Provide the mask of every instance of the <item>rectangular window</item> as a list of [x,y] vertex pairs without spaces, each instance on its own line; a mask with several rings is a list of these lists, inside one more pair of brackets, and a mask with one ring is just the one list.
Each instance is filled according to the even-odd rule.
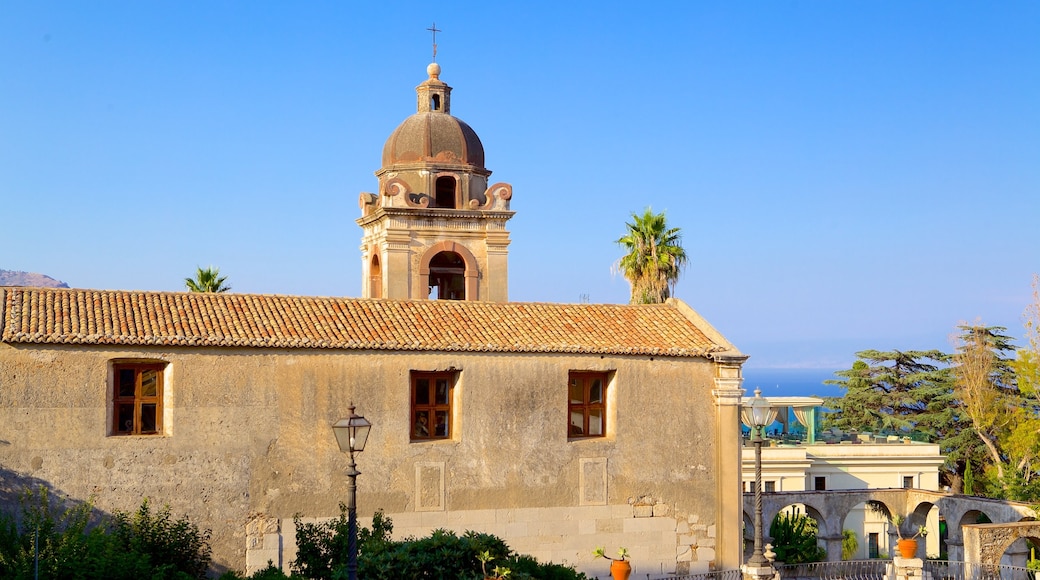
[[764,490],[762,490],[766,493],[771,493],[775,492],[775,481],[765,481],[763,485],[764,485]]
[[163,379],[164,363],[122,363],[113,365],[113,424],[112,433],[116,435],[139,435],[158,434],[162,432],[162,419]]
[[569,423],[568,436],[573,438],[590,437],[601,437],[605,435],[606,429],[606,391],[608,380],[607,373],[599,372],[577,372],[571,371],[569,375],[568,399]]
[[903,483],[902,488],[914,488],[914,476],[903,476]]
[[821,491],[826,490],[826,478],[822,476],[818,476],[814,478],[814,490]]
[[411,376],[411,440],[416,441],[446,439],[451,437],[451,423],[453,391],[455,380],[455,372],[413,372]]

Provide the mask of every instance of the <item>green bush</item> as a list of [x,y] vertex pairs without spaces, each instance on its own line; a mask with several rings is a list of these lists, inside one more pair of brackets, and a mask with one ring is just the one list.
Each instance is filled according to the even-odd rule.
[[[367,580],[431,579],[442,580],[478,580],[482,578],[480,556],[486,552],[494,565],[510,569],[510,580],[587,580],[586,576],[570,567],[552,564],[543,564],[530,557],[514,554],[503,540],[493,535],[468,531],[460,536],[451,531],[440,529],[423,538],[409,538],[399,541],[392,541],[393,522],[381,512],[375,512],[372,529],[358,528],[358,576]],[[346,577],[346,551],[348,524],[346,509],[342,504],[339,517],[324,523],[304,524],[296,517],[298,556],[291,564],[294,574],[318,580],[338,580]]]
[[816,521],[807,515],[780,513],[773,519],[770,530],[770,535],[773,539],[773,549],[776,554],[776,560],[788,564],[796,564],[823,561],[826,556],[826,551],[817,544],[818,529]]
[[146,578],[153,580],[186,580],[204,578],[210,562],[209,532],[200,530],[186,519],[173,520],[167,507],[153,513],[147,501],[133,514],[118,513],[106,518],[95,515],[93,504],[56,501],[43,487],[23,492],[21,518],[6,514],[0,515],[0,577],[15,580],[28,580],[35,577],[35,557],[39,557],[39,577],[43,579],[74,578],[78,579],[131,580]]

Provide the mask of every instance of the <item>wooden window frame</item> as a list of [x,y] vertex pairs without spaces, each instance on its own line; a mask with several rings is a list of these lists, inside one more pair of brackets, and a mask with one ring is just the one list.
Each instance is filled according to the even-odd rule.
[[[121,362],[113,364],[113,377],[111,386],[112,404],[112,415],[111,434],[115,436],[150,436],[163,434],[163,417],[164,379],[166,363],[156,362]],[[155,371],[156,388],[154,395],[143,395],[142,390],[142,375],[148,371]],[[122,375],[126,371],[133,371],[134,383],[134,395],[120,394]],[[144,430],[142,417],[144,408],[154,405],[154,429]],[[121,426],[122,411],[123,407],[132,407],[131,425],[128,430],[125,417]]]
[[[567,437],[573,439],[601,438],[606,436],[607,428],[607,398],[610,381],[610,373],[603,371],[569,371],[567,382],[567,399],[568,403],[567,422]],[[601,387],[599,402],[590,402],[590,392],[593,381],[599,379]],[[573,401],[571,395],[572,388],[576,386],[576,381],[581,381],[581,387],[583,391],[583,399],[581,403]],[[590,428],[590,418],[595,410],[599,412],[600,422],[598,426],[598,433],[592,433],[593,429]],[[574,424],[573,417],[579,412],[582,417],[582,423],[580,427]]]
[[[442,371],[428,372],[412,371],[410,378],[410,405],[409,428],[410,440],[414,442],[451,440],[453,432],[453,406],[454,392],[457,375],[457,371]],[[443,380],[446,387],[445,396],[438,401],[438,382]],[[423,381],[426,381],[426,395],[421,394]]]

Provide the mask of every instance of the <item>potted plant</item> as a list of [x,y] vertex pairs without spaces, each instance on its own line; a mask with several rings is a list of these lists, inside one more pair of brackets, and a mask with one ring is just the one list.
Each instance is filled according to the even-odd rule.
[[495,566],[491,572],[487,572],[487,564],[491,562],[494,558],[489,551],[484,551],[477,556],[481,564],[484,580],[507,580],[511,573],[509,568],[499,566]]
[[916,556],[918,543],[917,538],[926,536],[928,532],[926,527],[923,525],[918,526],[916,533],[908,538],[903,538],[901,527],[906,518],[901,515],[895,515],[890,518],[891,523],[895,527],[898,539],[897,544],[901,557],[906,558],[913,558]]
[[897,548],[902,558],[915,558],[917,550],[917,538],[926,536],[928,531],[924,525],[919,525],[916,532],[908,538],[904,538],[901,527],[906,520],[905,516],[892,514],[884,503],[872,500],[867,502],[867,507],[873,512],[887,518],[895,529],[898,539],[897,544]]
[[611,560],[610,572],[614,580],[628,580],[631,574],[632,570],[630,562],[627,560],[628,556],[628,552],[626,548],[622,547],[618,549],[618,557],[614,558],[606,555],[603,547],[600,547],[593,551],[593,556]]
[[1035,580],[1040,580],[1040,559],[1037,559],[1036,554],[1036,549],[1031,547],[1030,558],[1026,564],[1028,570],[1032,571],[1033,576]]

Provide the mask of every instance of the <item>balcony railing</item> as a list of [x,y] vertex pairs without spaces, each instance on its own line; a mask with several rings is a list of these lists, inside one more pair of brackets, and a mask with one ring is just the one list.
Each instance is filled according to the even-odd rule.
[[[891,560],[874,559],[833,562],[821,562],[792,565],[775,565],[779,578],[786,580],[884,580]],[[1023,567],[981,565],[983,564],[952,561],[935,561],[929,560],[924,562],[924,578],[935,580],[1034,580],[1034,572]],[[646,575],[647,580],[741,580],[742,576],[740,569],[697,574],[677,575]]]

